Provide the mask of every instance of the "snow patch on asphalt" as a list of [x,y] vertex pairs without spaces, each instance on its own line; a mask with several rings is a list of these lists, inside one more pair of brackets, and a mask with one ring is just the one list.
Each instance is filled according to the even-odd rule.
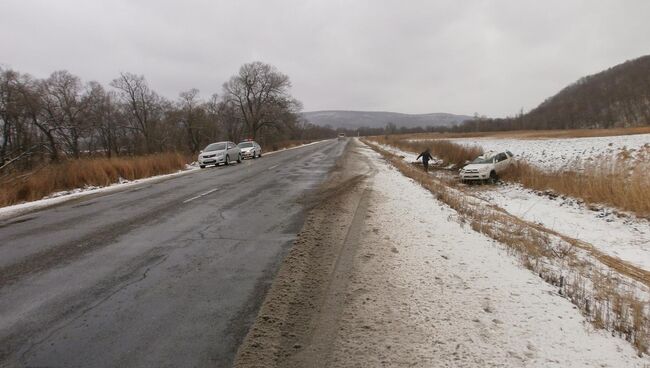
[[526,367],[646,367],[650,362],[647,357],[639,358],[631,345],[602,331],[595,331],[571,302],[558,295],[555,289],[517,263],[502,246],[458,221],[455,212],[435,199],[431,193],[380,160],[380,156],[369,150],[364,150],[377,164],[378,172],[373,181],[374,196],[366,225],[366,236],[359,248],[359,269],[352,279],[349,293],[351,300],[344,311],[344,320],[334,354],[341,366],[477,367],[493,366]]

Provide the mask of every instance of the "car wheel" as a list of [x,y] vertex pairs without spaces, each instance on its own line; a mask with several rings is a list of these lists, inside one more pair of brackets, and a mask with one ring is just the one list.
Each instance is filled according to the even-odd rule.
[[230,159],[228,155],[226,155],[224,164],[226,165],[230,165]]
[[242,162],[242,158],[240,153],[238,156],[237,163],[241,163]]
[[262,157],[262,152],[261,149],[258,155],[258,158]]
[[495,171],[491,171],[490,174],[489,180],[488,180],[490,184],[496,184],[498,180],[498,176]]
[[201,169],[204,169],[205,167],[205,165],[199,165]]

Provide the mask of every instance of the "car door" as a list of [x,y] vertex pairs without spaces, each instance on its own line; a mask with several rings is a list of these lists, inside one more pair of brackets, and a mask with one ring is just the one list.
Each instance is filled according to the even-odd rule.
[[499,173],[503,171],[507,168],[507,157],[505,153],[499,153],[496,157],[496,165],[495,170]]

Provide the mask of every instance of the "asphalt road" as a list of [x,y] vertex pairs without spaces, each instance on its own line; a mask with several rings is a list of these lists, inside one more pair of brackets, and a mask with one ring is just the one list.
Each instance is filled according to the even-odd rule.
[[113,193],[88,197],[0,222],[0,366],[65,367],[230,367],[238,346],[255,316],[264,295],[282,259],[302,225],[305,209],[302,200],[327,177],[327,173],[344,150],[345,142],[331,140],[226,167],[212,168],[154,183],[146,183]]

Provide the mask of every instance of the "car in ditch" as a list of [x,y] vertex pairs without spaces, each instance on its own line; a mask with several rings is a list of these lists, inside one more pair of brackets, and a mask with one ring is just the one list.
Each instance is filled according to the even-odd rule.
[[241,152],[242,158],[250,158],[254,159],[262,156],[262,150],[260,145],[256,142],[252,140],[245,140],[247,141],[239,142],[238,146]]
[[500,174],[513,164],[514,161],[512,152],[505,150],[507,151],[490,151],[476,158],[461,169],[459,173],[460,180],[463,182],[486,181],[493,183],[497,182]]
[[198,160],[199,165],[202,169],[209,165],[213,165],[217,166],[220,164],[228,165],[234,161],[241,163],[242,157],[239,147],[234,143],[230,141],[224,141],[220,142],[212,143],[199,153]]

